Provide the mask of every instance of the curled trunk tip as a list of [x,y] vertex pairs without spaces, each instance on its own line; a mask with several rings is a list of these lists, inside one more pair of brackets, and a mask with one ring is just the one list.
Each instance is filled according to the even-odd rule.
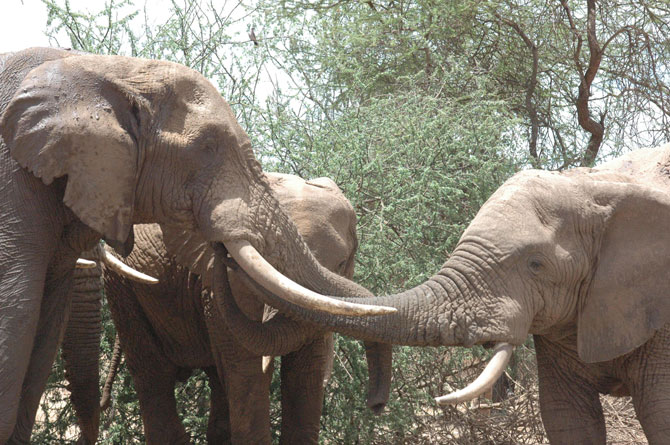
[[514,347],[507,343],[497,343],[494,348],[493,356],[483,371],[476,380],[464,388],[447,395],[436,398],[436,402],[440,405],[444,405],[455,404],[469,401],[480,395],[491,388],[504,371],[513,353]]

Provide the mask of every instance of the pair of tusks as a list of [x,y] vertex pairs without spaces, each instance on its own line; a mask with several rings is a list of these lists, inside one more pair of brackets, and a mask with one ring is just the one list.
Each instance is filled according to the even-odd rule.
[[[102,254],[102,260],[105,264],[108,267],[119,275],[125,276],[137,282],[148,284],[157,284],[159,281],[155,278],[140,272],[128,266],[102,248],[101,250]],[[76,268],[85,269],[96,267],[96,262],[79,258],[76,263]]]
[[470,401],[490,389],[493,385],[500,377],[506,368],[515,347],[507,343],[497,343],[494,348],[492,357],[482,373],[474,381],[464,388],[447,395],[435,398],[436,402],[440,405],[447,405]]
[[[394,308],[346,302],[324,296],[310,290],[291,280],[279,272],[259,254],[257,250],[247,241],[225,241],[225,246],[232,257],[238,264],[250,277],[267,290],[289,302],[307,309],[317,310],[342,315],[360,316],[389,314],[398,311]],[[111,269],[118,273],[129,277],[137,281],[149,284],[156,284],[158,280],[131,268],[103,249],[103,261]],[[95,262],[78,258],[77,263],[77,268],[90,268],[95,267]]]
[[381,315],[390,314],[396,312],[396,308],[363,304],[358,304],[327,297],[312,291],[302,286],[280,273],[268,262],[257,251],[248,241],[242,240],[226,241],[225,246],[231,256],[244,271],[257,283],[270,292],[286,301],[307,309],[320,311],[338,315],[360,316]]

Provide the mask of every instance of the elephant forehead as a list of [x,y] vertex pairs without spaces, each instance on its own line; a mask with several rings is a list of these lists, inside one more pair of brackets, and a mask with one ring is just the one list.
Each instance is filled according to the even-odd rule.
[[76,74],[68,77],[70,83],[79,78],[105,78],[112,82],[122,84],[129,93],[145,98],[155,105],[154,118],[158,120],[164,130],[179,133],[187,136],[205,128],[221,128],[224,134],[237,134],[241,131],[232,111],[215,87],[201,74],[185,66],[173,62],[118,56],[85,55],[77,57],[71,57],[63,60],[60,70]]

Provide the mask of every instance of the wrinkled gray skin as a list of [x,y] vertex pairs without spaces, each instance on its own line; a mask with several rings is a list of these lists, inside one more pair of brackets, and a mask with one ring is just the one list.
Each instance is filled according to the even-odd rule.
[[493,342],[523,343],[529,333],[534,334],[538,366],[541,413],[549,439],[554,444],[605,443],[605,424],[598,394],[631,395],[636,413],[650,444],[670,444],[670,324],[670,281],[667,276],[670,262],[670,146],[636,151],[594,169],[576,169],[561,173],[531,170],[518,173],[501,186],[481,208],[441,270],[423,284],[402,293],[376,299],[377,303],[398,308],[399,312],[385,317],[372,317],[358,320],[348,317],[324,317],[285,304],[266,294],[267,302],[319,325],[364,339],[407,345],[472,345]]
[[[99,367],[100,341],[102,325],[101,309],[102,287],[102,269],[99,250],[102,245],[89,251],[83,252],[80,257],[97,262],[95,268],[75,269],[73,280],[71,309],[61,348],[71,402],[77,414],[81,431],[81,436],[77,444],[82,445],[93,445],[98,438],[100,411],[98,407],[100,398],[99,385]],[[95,409],[89,409],[95,403]]]
[[[29,439],[36,412],[68,316],[73,270],[78,254],[93,247],[101,237],[121,245],[127,241],[133,223],[158,223],[172,230],[195,232],[210,243],[247,240],[271,263],[291,279],[320,293],[354,297],[369,294],[366,290],[320,266],[272,194],[247,137],[218,91],[202,75],[181,65],[168,62],[113,56],[84,55],[57,49],[32,49],[0,56],[0,209],[0,370],[0,443],[25,443]],[[189,259],[188,245],[176,245],[175,253]]]
[[[254,333],[237,338],[230,331],[208,294],[201,300],[202,280],[174,260],[164,247],[179,240],[162,241],[165,236],[157,225],[138,225],[135,229],[135,250],[123,261],[131,267],[160,279],[158,285],[137,284],[106,269],[104,275],[107,298],[138,396],[148,444],[188,443],[188,436],[177,415],[174,396],[175,382],[186,378],[194,368],[203,368],[208,374],[212,391],[211,410],[207,438],[210,443],[270,443],[269,390],[271,371],[263,374],[261,364],[262,355],[282,355],[281,377],[282,407],[281,443],[318,443],[319,422],[323,400],[323,387],[332,367],[332,334],[310,326],[293,324],[294,329],[279,334],[269,344],[256,342]],[[295,176],[269,173],[267,178],[282,206],[293,220],[316,258],[326,268],[349,278],[353,275],[355,250],[357,246],[355,211],[335,183],[326,177],[308,181]],[[66,361],[74,404],[80,419],[83,437],[93,444],[97,434],[99,411],[97,362],[91,367],[91,357],[97,359],[97,346],[94,354],[84,352]],[[239,282],[234,271],[230,273],[232,292],[247,316],[259,321],[263,318],[264,306],[247,286]],[[380,409],[388,398],[390,375],[371,381],[371,396]],[[85,315],[86,311],[76,311],[84,316],[70,321],[67,329],[82,333],[91,333],[97,319]],[[80,289],[96,289],[101,277],[86,269],[75,271],[75,280],[82,276]],[[87,293],[76,293],[73,307],[80,307],[79,303]],[[87,335],[71,336],[79,343],[96,343],[84,340]],[[63,346],[64,351],[73,350],[66,337]],[[212,253],[204,243],[205,255],[211,257]],[[380,364],[378,368],[391,368]]]

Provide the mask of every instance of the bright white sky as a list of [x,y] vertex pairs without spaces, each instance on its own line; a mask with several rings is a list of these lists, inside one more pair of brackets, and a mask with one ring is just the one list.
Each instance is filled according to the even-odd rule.
[[[16,51],[35,46],[55,46],[70,47],[71,43],[67,35],[62,31],[57,37],[58,42],[49,43],[49,39],[45,34],[47,18],[46,5],[40,0],[0,0],[0,53]],[[135,0],[134,5],[130,10],[142,10],[146,9],[152,25],[166,21],[171,13],[167,0]],[[291,80],[270,64],[264,67],[260,82],[256,90],[257,95],[260,101],[272,94],[275,85],[270,81],[270,77],[285,87]],[[104,8],[105,0],[70,0],[70,5],[73,11],[81,11],[98,12]],[[239,34],[236,38],[243,42],[246,38],[246,32],[252,21],[248,17],[242,19],[235,25]],[[233,9],[240,2],[227,0],[215,0],[214,4],[219,8],[229,5]],[[64,5],[65,0],[58,0],[59,5]],[[240,7],[240,14],[244,13]]]
[[49,46],[48,38],[44,34],[47,19],[46,8],[40,0],[0,0],[0,53],[14,51],[26,48],[32,46]]
[[[32,46],[50,46],[49,41],[45,34],[47,18],[46,7],[41,0],[0,0],[0,53],[20,50]],[[104,8],[105,0],[70,0],[71,8],[76,11],[86,10],[98,11]],[[159,4],[159,0],[146,0],[147,9],[151,12],[151,16],[160,16],[160,11],[166,11],[167,8],[150,7]],[[66,47],[70,46],[69,38],[64,34],[57,39],[60,45]],[[136,1],[136,5],[141,8],[146,2]],[[59,3],[64,4],[64,0]]]

